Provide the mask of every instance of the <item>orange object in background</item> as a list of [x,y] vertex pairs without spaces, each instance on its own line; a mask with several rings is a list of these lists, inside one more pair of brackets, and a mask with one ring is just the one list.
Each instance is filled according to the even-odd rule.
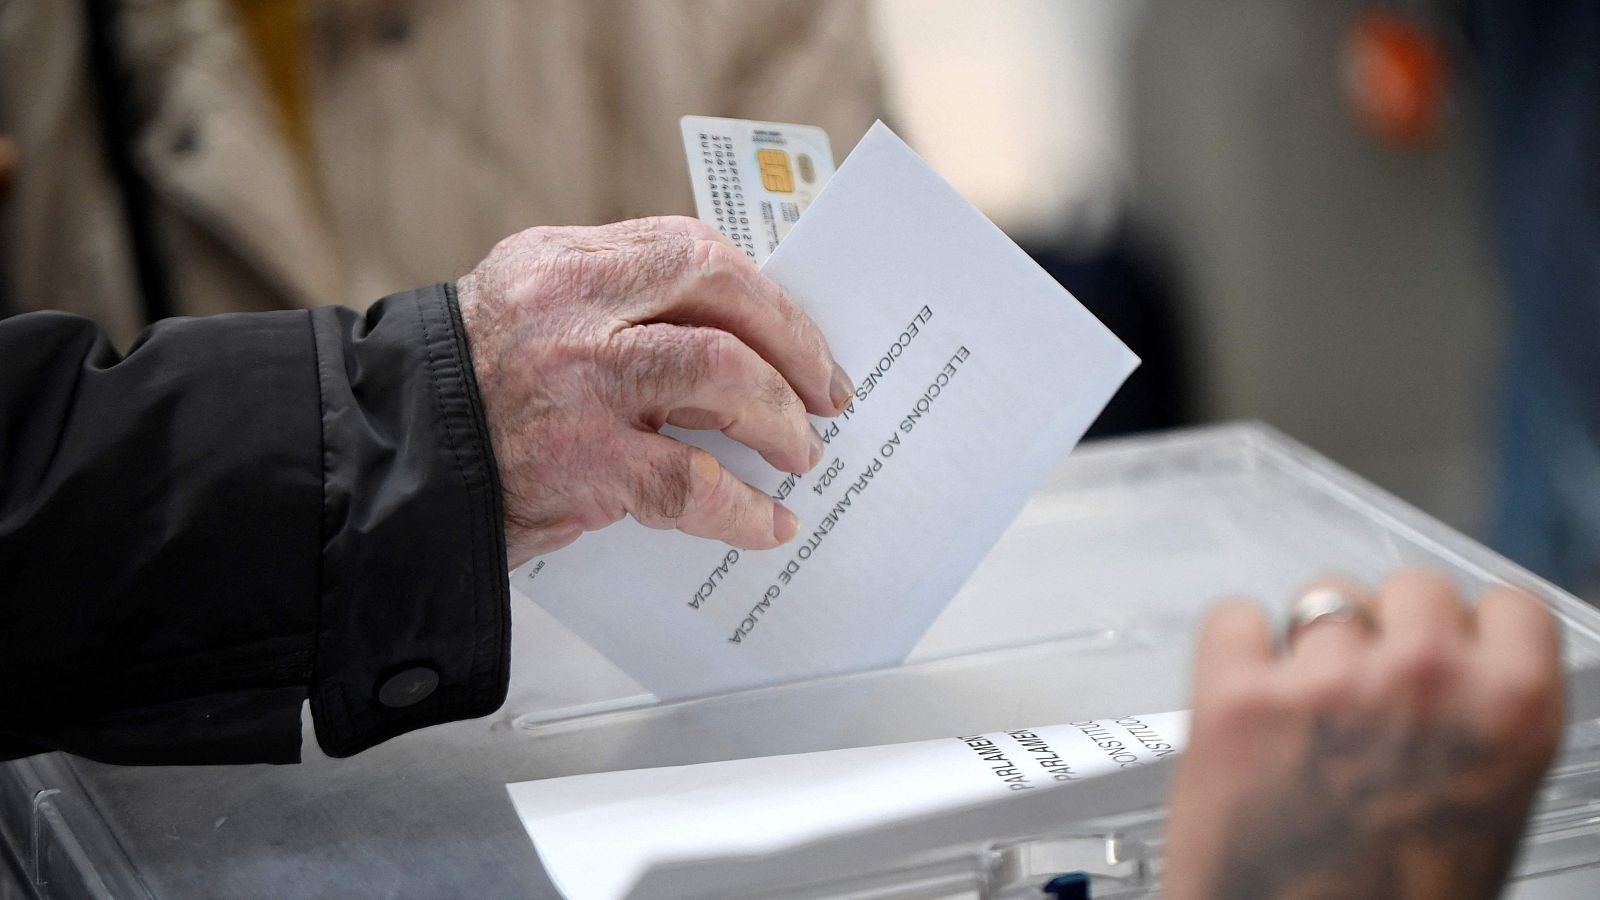
[[1342,70],[1343,87],[1353,115],[1364,128],[1388,144],[1398,147],[1415,147],[1431,143],[1441,128],[1445,63],[1441,46],[1416,20],[1389,11],[1372,10],[1359,15],[1352,24],[1345,43]]
[[4,135],[0,135],[0,199],[3,199],[8,192],[18,166],[19,154],[15,142]]

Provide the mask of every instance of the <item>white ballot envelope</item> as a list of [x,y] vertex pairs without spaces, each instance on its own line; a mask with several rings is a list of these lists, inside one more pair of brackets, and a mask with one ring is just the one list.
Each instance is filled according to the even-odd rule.
[[868,132],[762,268],[813,317],[856,386],[854,403],[838,418],[813,420],[827,443],[822,464],[806,475],[776,472],[754,452],[714,432],[666,431],[713,454],[738,477],[783,501],[801,520],[797,539],[775,550],[751,552],[626,520],[517,569],[511,583],[662,700],[681,699],[900,664],[1051,469],[1075,444],[1139,360],[1068,293],[880,122]]
[[[831,850],[827,843],[847,842],[852,855],[881,863],[908,853],[943,846],[953,838],[983,841],[1002,835],[1043,834],[1079,818],[1121,811],[1129,787],[1091,798],[1072,785],[1175,758],[1187,738],[1188,712],[1172,712],[926,741],[670,767],[590,774],[507,785],[510,796],[551,880],[569,900],[615,900],[624,896],[658,896],[651,871],[677,868],[675,880],[690,885],[689,896],[737,896],[733,883],[709,890],[722,877],[773,885],[806,870],[791,870],[783,853],[805,857],[806,849]],[[1017,802],[1028,794],[1053,795],[1027,804]],[[1007,827],[995,828],[992,815],[1006,817]],[[960,831],[968,823],[983,830]]]

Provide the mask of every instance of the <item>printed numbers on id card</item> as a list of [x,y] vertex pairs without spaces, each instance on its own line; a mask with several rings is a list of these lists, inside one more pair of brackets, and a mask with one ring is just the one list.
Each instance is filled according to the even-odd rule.
[[749,225],[749,215],[744,196],[742,182],[732,136],[702,131],[698,135],[704,177],[710,193],[713,220],[709,222],[754,260],[754,241]]

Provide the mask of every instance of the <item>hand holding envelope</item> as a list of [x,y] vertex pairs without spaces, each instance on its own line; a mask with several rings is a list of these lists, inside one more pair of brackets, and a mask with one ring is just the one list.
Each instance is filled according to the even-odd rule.
[[663,700],[700,696],[807,678],[895,665],[903,660],[1049,471],[1069,451],[1138,361],[1110,332],[880,122],[867,134],[768,258],[761,272],[786,291],[827,336],[835,357],[856,379],[853,399],[836,419],[815,422],[826,446],[820,464],[812,472],[776,472],[761,455],[715,432],[665,431],[712,454],[734,475],[785,504],[800,520],[794,542],[772,549],[731,548],[625,521],[530,563],[513,574],[513,584]]
[[808,472],[820,461],[824,445],[805,415],[836,416],[848,402],[851,387],[815,324],[741,252],[709,225],[689,218],[660,218],[593,227],[533,228],[509,237],[459,284],[460,304],[506,498],[504,515],[510,566],[629,516],[642,527],[671,528],[745,549],[768,549],[792,538],[799,524],[789,509],[726,471],[710,454],[657,433],[662,424],[718,430],[757,453],[773,471]]

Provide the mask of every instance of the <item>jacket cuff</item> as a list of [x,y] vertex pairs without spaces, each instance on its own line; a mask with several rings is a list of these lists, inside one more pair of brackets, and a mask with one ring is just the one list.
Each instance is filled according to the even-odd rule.
[[363,317],[347,309],[327,308],[312,312],[321,400],[323,491],[322,514],[323,563],[310,700],[318,742],[330,756],[349,756],[411,729],[493,713],[505,700],[509,668],[509,594],[499,478],[452,283],[384,297]]

